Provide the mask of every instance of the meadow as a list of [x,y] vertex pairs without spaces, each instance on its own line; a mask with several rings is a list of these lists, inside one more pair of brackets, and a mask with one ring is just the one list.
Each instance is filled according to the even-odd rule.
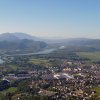
[[81,57],[87,58],[91,60],[92,61],[100,61],[100,52],[77,52],[76,54]]
[[30,59],[30,61],[28,61],[35,65],[43,65],[47,67],[49,67],[53,65],[48,61],[50,60],[42,59],[38,59],[32,58],[34,59]]
[[12,87],[10,88],[5,90],[1,92],[2,94],[6,95],[6,93],[12,93],[18,90],[17,89],[16,87]]
[[100,87],[98,86],[91,89],[94,91],[96,91],[97,99],[95,100],[100,100]]

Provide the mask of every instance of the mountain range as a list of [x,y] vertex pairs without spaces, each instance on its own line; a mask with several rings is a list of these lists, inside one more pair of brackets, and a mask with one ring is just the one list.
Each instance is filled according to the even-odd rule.
[[0,34],[0,50],[19,50],[24,51],[22,50],[26,51],[24,50],[33,51],[34,52],[39,51],[45,48],[47,45],[46,43],[42,41],[38,41],[38,39],[37,38],[24,33],[19,33],[15,32],[17,33],[6,33]]
[[29,35],[25,33],[17,32],[13,33],[6,33],[0,34],[0,41],[13,41],[25,39],[32,40],[39,41],[39,38]]
[[[15,49],[22,50],[29,50],[38,51],[45,48],[45,47],[49,46],[53,47],[62,46],[67,46],[71,45],[72,46],[73,44],[74,48],[76,46],[85,46],[92,47],[98,49],[96,48],[100,48],[100,39],[93,39],[83,38],[79,38],[63,39],[53,40],[45,39],[29,35],[29,34],[18,32],[14,32],[16,33],[6,33],[0,34],[0,49],[6,49],[4,50],[12,49],[17,50]],[[51,46],[52,45],[54,46]]]
[[26,39],[30,40],[39,41],[43,41],[49,44],[50,43],[51,44],[52,43],[56,43],[71,44],[82,44],[80,45],[84,44],[85,45],[90,44],[94,43],[93,44],[97,43],[95,44],[99,43],[98,44],[100,43],[100,39],[95,39],[81,38],[70,38],[66,39],[68,38],[64,39],[50,39],[37,37],[30,35],[26,33],[18,32],[14,32],[16,33],[4,33],[0,34],[0,41],[13,41]]

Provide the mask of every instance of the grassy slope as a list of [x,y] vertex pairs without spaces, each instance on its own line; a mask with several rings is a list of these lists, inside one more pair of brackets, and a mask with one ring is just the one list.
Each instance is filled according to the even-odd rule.
[[96,93],[100,98],[100,86],[96,87],[91,90],[98,92]]
[[16,91],[18,89],[14,87],[12,87],[8,89],[1,92],[1,93],[5,95],[5,94],[9,92],[12,93]]

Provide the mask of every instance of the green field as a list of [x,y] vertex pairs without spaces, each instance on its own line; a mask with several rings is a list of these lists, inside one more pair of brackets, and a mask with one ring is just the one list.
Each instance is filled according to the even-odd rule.
[[96,95],[100,97],[100,86],[96,87],[95,86],[92,90],[97,92]]
[[77,52],[76,54],[82,57],[87,58],[88,58],[93,61],[100,61],[100,52]]
[[8,65],[11,69],[16,70],[17,70],[18,67],[15,65]]
[[1,92],[1,93],[5,95],[7,93],[12,93],[16,91],[17,89],[18,88],[12,87],[8,89]]
[[30,59],[30,62],[37,65],[43,65],[49,67],[51,66],[51,64],[48,60],[44,59]]

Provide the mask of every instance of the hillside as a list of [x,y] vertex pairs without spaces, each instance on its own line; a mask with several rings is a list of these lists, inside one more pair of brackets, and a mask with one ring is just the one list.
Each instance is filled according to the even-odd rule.
[[33,39],[37,39],[36,38],[24,33],[3,33],[5,34],[0,34],[0,50],[4,50],[8,52],[8,50],[11,51],[29,51],[36,52],[41,50],[45,48],[47,45],[45,42],[40,41],[36,41]]
[[[79,38],[63,39],[54,40],[50,39],[52,40],[47,39],[43,39],[36,37],[30,35],[25,33],[20,32],[17,32],[13,33],[6,33],[0,34],[0,49],[4,49],[7,50],[5,49],[10,50],[8,49],[17,50],[33,50],[34,48],[34,51],[37,51],[42,49],[48,45],[49,48],[58,48],[64,46],[67,50],[68,51],[99,51],[100,49],[100,45],[99,47],[100,41],[100,39],[93,39],[83,38]],[[42,42],[43,41],[45,42]]]
[[12,41],[25,39],[32,40],[40,41],[39,40],[38,38],[25,33],[20,32],[16,32],[14,33],[4,33],[0,34],[0,41]]
[[0,50],[4,50],[8,51],[6,50],[15,51],[13,50],[20,51],[24,51],[22,50],[26,51],[24,50],[33,51],[34,52],[39,51],[46,47],[48,45],[44,42],[36,41],[24,39],[22,40],[16,41],[10,42],[12,41],[7,42],[9,41],[1,41],[0,44]]
[[5,34],[0,34],[0,41],[15,41],[20,39],[16,36],[12,34],[8,33],[3,33]]

